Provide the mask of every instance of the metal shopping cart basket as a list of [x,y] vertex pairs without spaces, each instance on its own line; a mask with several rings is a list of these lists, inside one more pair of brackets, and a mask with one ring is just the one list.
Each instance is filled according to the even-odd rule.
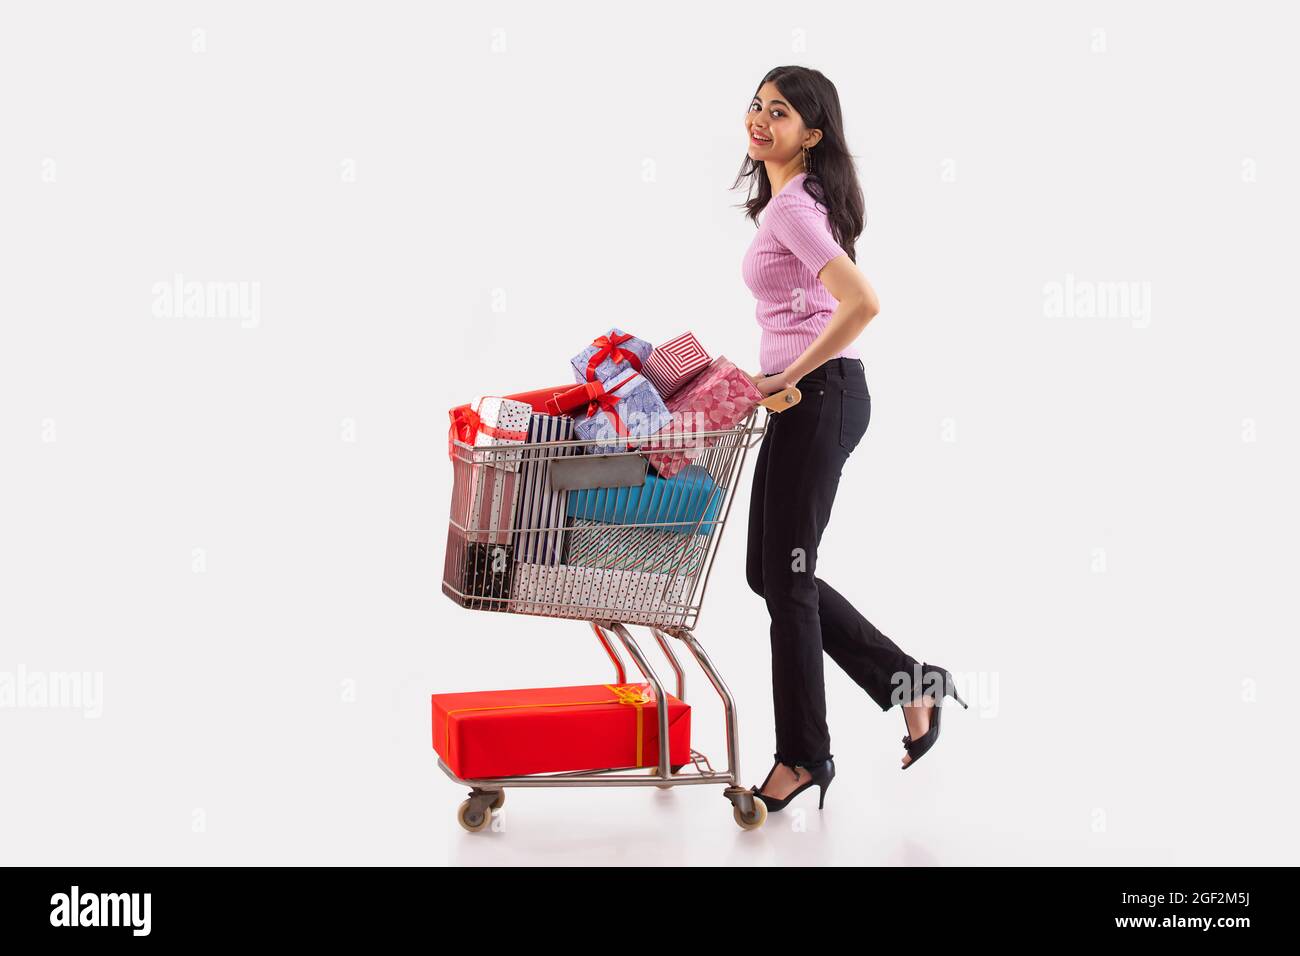
[[[801,393],[793,387],[764,398],[733,429],[689,432],[671,447],[690,461],[673,478],[653,489],[643,450],[610,451],[608,442],[571,439],[476,447],[456,439],[451,443],[454,481],[442,591],[456,603],[470,609],[586,621],[613,665],[617,684],[626,684],[624,663],[609,635],[615,635],[653,690],[659,742],[657,767],[609,767],[569,772],[462,779],[439,756],[438,765],[452,780],[471,788],[457,818],[468,831],[484,830],[491,822],[491,810],[503,806],[506,787],[668,787],[690,785],[722,785],[736,821],[744,830],[761,827],[768,813],[762,801],[740,783],[736,703],[695,633],[711,568],[748,450],[761,440],[771,415],[798,404]],[[662,682],[627,625],[647,626],[674,673],[677,699],[686,701],[685,674],[670,641],[682,642],[722,699],[726,725],[727,768],[715,771],[705,755],[690,747],[691,769],[670,762],[668,706]],[[509,505],[525,487],[535,499],[517,510]]]

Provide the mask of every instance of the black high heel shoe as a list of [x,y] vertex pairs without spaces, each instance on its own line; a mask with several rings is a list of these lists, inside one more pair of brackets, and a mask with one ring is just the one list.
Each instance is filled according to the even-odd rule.
[[963,707],[968,709],[968,705],[959,697],[951,673],[938,665],[932,666],[922,662],[922,685],[926,684],[925,675],[936,673],[941,675],[943,690],[937,697],[932,708],[931,725],[925,734],[914,742],[909,735],[902,738],[906,753],[911,757],[910,761],[899,768],[905,770],[912,766],[932,747],[939,737],[943,698],[950,693]]
[[[833,757],[829,757],[822,763],[809,768],[802,768],[810,773],[810,779],[796,788],[784,798],[778,798],[766,795],[761,792],[771,778],[781,760],[774,753],[774,759],[778,761],[769,772],[763,783],[756,787],[752,787],[755,797],[762,800],[769,813],[781,811],[792,799],[815,783],[820,788],[818,810],[822,809],[826,792],[835,775]],[[796,766],[795,773],[800,770]]]

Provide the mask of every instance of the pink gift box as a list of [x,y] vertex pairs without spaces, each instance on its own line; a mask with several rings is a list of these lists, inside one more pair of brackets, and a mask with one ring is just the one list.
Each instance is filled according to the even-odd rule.
[[672,421],[639,447],[661,477],[671,478],[696,459],[721,436],[696,437],[696,432],[727,431],[740,423],[763,397],[748,375],[724,357],[719,355],[708,368],[695,376],[687,386],[665,402],[672,415]]

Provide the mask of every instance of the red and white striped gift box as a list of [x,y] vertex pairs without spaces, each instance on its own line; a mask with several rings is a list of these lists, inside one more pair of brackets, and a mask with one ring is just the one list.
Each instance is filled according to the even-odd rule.
[[661,397],[666,399],[678,391],[711,364],[712,360],[692,332],[687,331],[654,348],[642,371],[655,387]]

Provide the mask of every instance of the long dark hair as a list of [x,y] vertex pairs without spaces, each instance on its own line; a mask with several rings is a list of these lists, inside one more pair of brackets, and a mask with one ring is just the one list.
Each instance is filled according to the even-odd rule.
[[[773,68],[760,81],[754,95],[768,82],[774,83],[785,100],[800,114],[806,127],[823,131],[821,139],[808,150],[810,170],[804,179],[804,191],[825,208],[836,241],[856,264],[855,244],[865,225],[865,204],[852,155],[847,148],[839,98],[835,86],[818,70],[790,65]],[[748,217],[757,224],[757,217],[772,198],[771,185],[763,162],[746,156],[732,189],[739,188],[746,179],[751,197],[737,208],[746,208]],[[757,195],[752,195],[757,181]]]

